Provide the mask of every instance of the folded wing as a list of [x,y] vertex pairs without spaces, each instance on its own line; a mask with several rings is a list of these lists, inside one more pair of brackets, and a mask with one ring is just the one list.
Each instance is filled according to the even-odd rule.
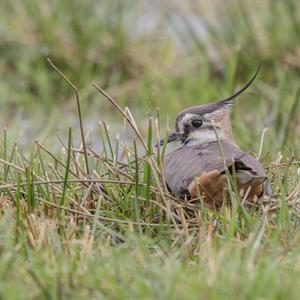
[[[218,142],[213,142],[202,145],[189,147],[182,147],[166,155],[165,160],[165,176],[167,185],[172,194],[179,196],[191,194],[191,183],[202,175],[209,173],[215,176],[224,174],[227,169],[230,173],[235,173],[238,180],[241,184],[245,184],[245,187],[251,183],[254,186],[264,183],[267,178],[264,168],[256,158],[244,152],[235,145],[225,142],[221,143],[222,151]],[[271,191],[270,186],[266,187],[264,184],[264,192],[270,195]],[[226,182],[221,180],[216,177],[215,182]],[[220,187],[216,186],[214,189],[220,190]],[[214,184],[214,180],[210,180],[211,184]]]

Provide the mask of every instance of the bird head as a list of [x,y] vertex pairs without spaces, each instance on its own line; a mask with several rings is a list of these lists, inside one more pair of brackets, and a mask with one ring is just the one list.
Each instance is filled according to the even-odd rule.
[[[237,97],[249,87],[257,76],[261,66],[259,66],[256,72],[249,82],[243,86],[243,87],[231,96],[223,100],[213,103],[191,107],[180,112],[176,119],[175,130],[167,137],[167,143],[178,141],[182,144],[188,146],[198,145],[217,140],[217,139],[224,140],[233,143],[235,143],[232,131],[230,117],[231,107],[235,102]],[[165,140],[163,138],[160,142],[161,146],[164,144]]]

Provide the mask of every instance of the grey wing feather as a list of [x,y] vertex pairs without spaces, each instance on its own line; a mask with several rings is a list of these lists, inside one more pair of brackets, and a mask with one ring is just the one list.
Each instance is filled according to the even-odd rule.
[[[200,146],[182,147],[166,155],[165,160],[165,176],[167,185],[173,194],[178,195],[182,192],[186,191],[189,185],[195,177],[200,176],[204,171],[208,172],[213,170],[217,170],[221,173],[233,165],[238,166],[238,167],[249,171],[256,176],[266,178],[266,174],[264,168],[258,160],[252,156],[244,152],[235,145],[228,143],[222,142],[222,148],[224,155],[223,159],[218,142],[212,142]],[[225,157],[225,165],[224,163],[224,159]]]

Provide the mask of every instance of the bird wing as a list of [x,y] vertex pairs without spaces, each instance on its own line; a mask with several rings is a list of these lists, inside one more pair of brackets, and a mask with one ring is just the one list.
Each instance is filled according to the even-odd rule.
[[243,170],[242,179],[247,180],[247,173],[257,177],[259,179],[266,180],[266,174],[264,168],[258,160],[252,156],[244,152],[234,144],[223,142],[221,143],[222,151],[218,142],[211,142],[200,146],[182,147],[170,153],[165,156],[165,166],[164,173],[167,185],[172,193],[175,195],[179,195],[187,190],[190,183],[197,177],[206,172],[216,170],[222,173],[227,169],[231,170],[234,166],[236,171]]

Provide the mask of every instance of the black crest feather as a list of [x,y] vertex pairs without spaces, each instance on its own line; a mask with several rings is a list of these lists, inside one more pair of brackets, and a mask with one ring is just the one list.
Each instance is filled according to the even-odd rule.
[[233,103],[235,100],[235,98],[245,91],[254,81],[258,74],[261,68],[262,64],[262,62],[257,69],[255,73],[252,77],[241,89],[236,92],[231,96],[225,99],[219,101],[218,104],[220,105],[224,105]]

